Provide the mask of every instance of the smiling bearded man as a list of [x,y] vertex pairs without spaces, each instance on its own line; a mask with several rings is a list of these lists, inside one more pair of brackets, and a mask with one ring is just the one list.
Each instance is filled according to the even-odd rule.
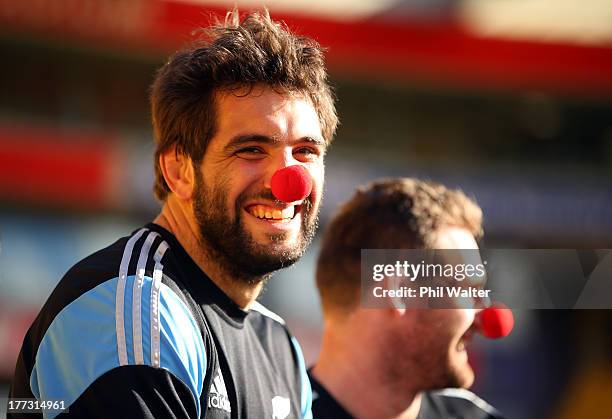
[[[311,391],[299,346],[280,318],[255,301],[269,273],[294,263],[303,254],[314,233],[323,190],[325,151],[335,132],[337,119],[320,46],[310,39],[293,35],[265,14],[253,13],[241,21],[236,11],[228,15],[227,23],[211,28],[205,40],[173,55],[158,73],[151,94],[155,142],[155,193],[164,206],[155,221],[78,263],[62,279],[26,335],[9,397],[63,400],[69,416],[93,418],[149,418],[310,417]],[[274,174],[297,170],[310,186],[301,197],[289,203],[275,198],[271,184]]]
[[[307,100],[293,94],[286,97],[262,86],[256,86],[247,90],[220,95],[217,104],[219,115],[219,135],[212,141],[202,162],[206,175],[195,170],[194,214],[198,225],[202,249],[207,249],[226,270],[231,273],[232,281],[255,283],[271,272],[290,265],[302,256],[315,233],[322,189],[324,141],[321,137],[320,126],[316,113]],[[270,184],[272,174],[270,170],[288,165],[293,162],[302,164],[308,169],[314,185],[310,194],[299,202],[280,203],[272,194]],[[289,141],[288,148],[281,139],[289,134],[296,138]],[[279,134],[279,129],[296,131]],[[237,186],[244,184],[243,189],[234,191]],[[243,112],[234,112],[240,106]]]

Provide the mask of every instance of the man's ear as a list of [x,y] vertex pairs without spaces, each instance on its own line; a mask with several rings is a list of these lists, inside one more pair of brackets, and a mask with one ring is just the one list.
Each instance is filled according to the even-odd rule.
[[194,168],[191,159],[183,153],[178,153],[174,145],[164,152],[159,155],[159,164],[165,180],[171,191],[181,200],[187,200],[191,199],[195,186],[195,177]]

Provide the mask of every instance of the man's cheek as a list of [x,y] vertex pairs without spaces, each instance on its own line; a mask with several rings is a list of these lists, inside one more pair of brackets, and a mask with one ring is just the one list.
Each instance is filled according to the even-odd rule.
[[320,163],[312,164],[307,167],[307,168],[315,186],[318,189],[322,188],[324,180],[325,169],[323,164],[321,161]]
[[325,176],[325,169],[323,164],[321,164],[318,169],[318,175],[317,173],[319,184],[320,182],[321,187],[322,187],[324,182]]
[[323,181],[322,181],[314,183],[316,184],[315,188],[313,188],[313,194],[311,195],[314,195],[313,204],[314,209],[318,209],[319,206],[322,200],[323,195],[323,191],[324,185]]

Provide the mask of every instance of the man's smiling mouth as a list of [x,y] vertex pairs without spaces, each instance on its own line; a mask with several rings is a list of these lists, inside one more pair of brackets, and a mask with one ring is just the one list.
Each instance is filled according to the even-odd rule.
[[266,220],[277,221],[287,221],[293,219],[296,214],[300,212],[301,205],[291,205],[285,208],[281,209],[276,208],[265,205],[259,204],[255,204],[257,205],[252,205],[246,208],[246,211],[257,218]]

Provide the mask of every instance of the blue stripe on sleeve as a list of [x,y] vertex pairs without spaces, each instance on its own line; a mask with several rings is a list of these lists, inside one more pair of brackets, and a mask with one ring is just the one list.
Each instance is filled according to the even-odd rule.
[[135,280],[135,276],[128,276],[126,279],[126,284],[124,294],[124,324],[127,358],[127,365],[134,365],[135,363],[133,345],[133,315],[132,311],[133,303],[133,285]]
[[301,416],[302,419],[312,419],[312,391],[309,379],[306,371],[304,357],[300,346],[296,338],[292,336],[291,340],[296,352],[298,360],[301,378],[301,409],[302,407]]
[[144,277],[144,281],[141,300],[141,320],[142,324],[141,329],[142,337],[143,361],[145,365],[152,365],[151,354],[151,327],[150,323],[151,315],[151,308],[150,297],[152,285],[152,279],[148,277]]
[[[30,379],[31,390],[37,399],[56,399],[65,400],[68,407],[98,378],[119,365],[115,316],[115,306],[118,277],[101,284],[84,294],[64,308],[53,320],[40,343]],[[185,383],[192,392],[199,415],[200,409],[199,402],[206,370],[206,359],[203,341],[199,329],[187,307],[171,289],[162,284],[159,303],[161,367],[167,370]],[[141,307],[143,348],[143,357],[145,365],[151,365],[150,299],[151,277],[144,277]],[[132,288],[134,277],[127,277],[124,313],[129,365],[134,365],[132,327]],[[44,418],[54,418],[56,414],[48,413]]]
[[[78,397],[97,377],[119,365],[115,321],[115,298],[117,283],[116,279],[104,283],[84,294],[67,306],[58,314],[49,327],[39,346],[30,380],[31,389],[36,399],[63,399],[69,407]],[[52,418],[56,415],[52,413],[44,416]]]
[[170,371],[190,388],[198,408],[198,418],[200,413],[199,398],[202,392],[206,369],[206,360],[204,344],[200,334],[199,329],[188,308],[171,289],[164,284],[161,284],[160,293],[160,367]]

